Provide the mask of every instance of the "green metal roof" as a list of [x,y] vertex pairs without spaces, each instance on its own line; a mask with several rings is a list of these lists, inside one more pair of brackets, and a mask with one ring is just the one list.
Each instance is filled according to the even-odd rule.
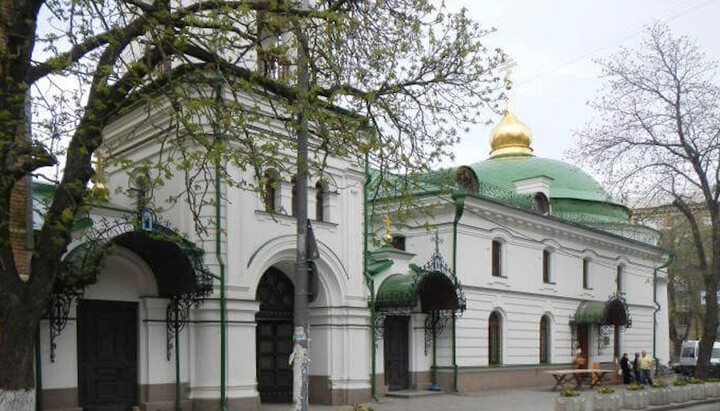
[[552,179],[549,183],[551,198],[565,198],[603,202],[620,205],[609,195],[605,191],[595,179],[577,167],[562,161],[532,156],[506,156],[493,158],[476,163],[470,166],[475,172],[479,180],[498,186],[514,190],[514,182],[520,180],[541,176],[546,176]]
[[391,308],[412,307],[416,306],[417,298],[415,287],[415,274],[393,274],[386,278],[379,287],[376,299],[376,306],[379,308]]

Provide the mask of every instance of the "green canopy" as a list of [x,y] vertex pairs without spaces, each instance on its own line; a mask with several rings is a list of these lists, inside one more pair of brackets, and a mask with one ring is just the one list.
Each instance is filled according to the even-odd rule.
[[126,232],[109,239],[87,241],[70,251],[63,259],[58,281],[59,288],[82,288],[95,282],[108,250],[113,246],[121,246],[130,250],[139,256],[148,264],[156,278],[159,296],[168,297],[175,295],[190,294],[207,295],[212,289],[212,280],[203,263],[203,250],[171,229],[155,223],[152,230],[135,230]]
[[381,311],[401,308],[412,309],[420,302],[421,311],[425,313],[440,310],[464,310],[466,304],[460,294],[459,285],[446,275],[437,271],[422,271],[409,274],[395,274],[386,278],[380,286],[376,300],[376,308]]
[[575,323],[580,324],[603,324],[606,317],[605,307],[606,303],[601,301],[583,301],[578,307],[575,314]]
[[575,324],[595,324],[606,325],[631,326],[631,320],[627,306],[624,300],[620,297],[613,297],[607,301],[582,301],[576,310],[574,318]]

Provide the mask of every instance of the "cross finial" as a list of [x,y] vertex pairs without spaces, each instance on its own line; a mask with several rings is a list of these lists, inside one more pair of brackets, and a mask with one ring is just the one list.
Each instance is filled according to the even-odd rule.
[[507,105],[506,112],[512,112],[512,96],[511,92],[513,84],[511,79],[512,69],[517,66],[517,62],[511,57],[507,55],[503,55],[502,62],[500,68],[505,71],[504,85],[506,90],[507,101]]
[[439,236],[439,234],[437,230],[436,230],[435,234],[431,237],[431,242],[433,242],[435,246],[435,255],[440,255],[440,244],[444,242],[443,241]]
[[102,154],[98,151],[94,152],[95,161],[94,159],[95,170],[94,174],[92,178],[93,184],[93,188],[98,189],[105,189],[105,179],[104,160]]
[[385,226],[385,228],[384,241],[388,244],[392,244],[393,236],[392,238],[391,229],[391,225],[392,223],[390,218],[388,214],[386,214],[383,218]]

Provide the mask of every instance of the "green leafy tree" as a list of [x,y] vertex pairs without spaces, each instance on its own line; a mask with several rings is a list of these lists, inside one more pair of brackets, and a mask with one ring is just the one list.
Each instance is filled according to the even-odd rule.
[[[697,256],[698,273],[707,294],[696,374],[701,378],[707,377],[712,346],[717,336],[718,314],[717,292],[720,275],[720,187],[720,90],[717,80],[717,63],[708,59],[688,37],[672,35],[666,26],[658,24],[648,29],[640,46],[635,50],[623,49],[616,55],[600,60],[605,86],[591,105],[597,111],[597,119],[579,132],[579,142],[574,154],[579,161],[584,162],[606,177],[609,186],[632,193],[648,205],[671,203],[687,223],[692,246]],[[694,209],[698,205],[709,220],[706,237]]]
[[[430,0],[318,0],[308,7],[284,0],[199,0],[192,2],[171,2],[164,0],[0,0],[0,250],[0,408],[32,409],[33,347],[39,321],[44,314],[71,236],[74,222],[93,196],[87,185],[94,172],[90,158],[99,150],[118,164],[131,166],[103,142],[103,129],[133,110],[145,110],[150,120],[159,112],[169,120],[152,134],[163,148],[161,161],[132,165],[156,185],[181,174],[186,190],[171,201],[186,201],[195,213],[200,233],[204,232],[199,210],[210,202],[204,183],[218,172],[226,185],[258,190],[265,169],[285,170],[294,150],[299,113],[312,129],[312,164],[302,165],[310,172],[322,172],[326,158],[337,157],[361,160],[367,155],[374,168],[413,177],[449,154],[461,128],[482,120],[481,113],[496,100],[496,81],[491,72],[502,57],[499,51],[486,49],[481,40],[491,31],[468,19],[464,12],[450,13]],[[51,177],[56,166],[57,187],[49,203],[29,260],[29,281],[20,276],[18,248],[11,245],[14,229],[12,198],[31,176]],[[294,55],[300,45],[309,56],[309,90],[298,89]],[[243,179],[228,171],[230,165],[253,173],[255,178]],[[260,133],[266,124],[286,129],[286,133]]]

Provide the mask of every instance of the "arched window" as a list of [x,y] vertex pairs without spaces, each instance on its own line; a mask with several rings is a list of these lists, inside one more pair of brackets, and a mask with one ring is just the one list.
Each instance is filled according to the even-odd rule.
[[503,253],[503,244],[501,240],[492,240],[491,264],[492,276],[496,276],[500,277],[504,276],[502,263]]
[[617,293],[622,294],[624,293],[625,285],[624,271],[624,267],[623,265],[619,265],[617,266],[616,277],[616,289]]
[[458,168],[455,177],[455,182],[459,188],[464,190],[469,193],[477,194],[479,189],[479,184],[476,176],[473,170],[466,166],[462,166]]
[[276,212],[276,193],[278,181],[277,174],[274,170],[270,170],[265,173],[264,179],[265,179],[263,186],[263,200],[265,211],[270,212]]
[[542,215],[546,215],[550,213],[550,208],[549,201],[547,197],[544,193],[538,192],[533,196],[532,203],[532,209],[537,213]]
[[326,191],[324,186],[322,182],[318,181],[315,186],[316,190],[316,221],[325,221],[324,208],[325,210],[325,199]]
[[583,261],[582,269],[582,273],[583,289],[591,289],[590,268],[590,259],[588,258],[584,258]]
[[543,283],[553,283],[552,272],[552,253],[550,249],[544,249],[543,252],[542,269],[542,273]]
[[539,357],[539,362],[542,364],[546,364],[550,363],[550,348],[551,344],[550,337],[550,318],[546,315],[542,315],[540,323],[540,331],[539,350],[540,348]]
[[502,319],[499,313],[494,311],[490,314],[488,326],[488,360],[490,365],[497,365],[502,363]]
[[151,178],[147,169],[141,168],[133,172],[130,177],[129,192],[129,196],[135,200],[137,210],[141,210],[147,206],[151,197]]

